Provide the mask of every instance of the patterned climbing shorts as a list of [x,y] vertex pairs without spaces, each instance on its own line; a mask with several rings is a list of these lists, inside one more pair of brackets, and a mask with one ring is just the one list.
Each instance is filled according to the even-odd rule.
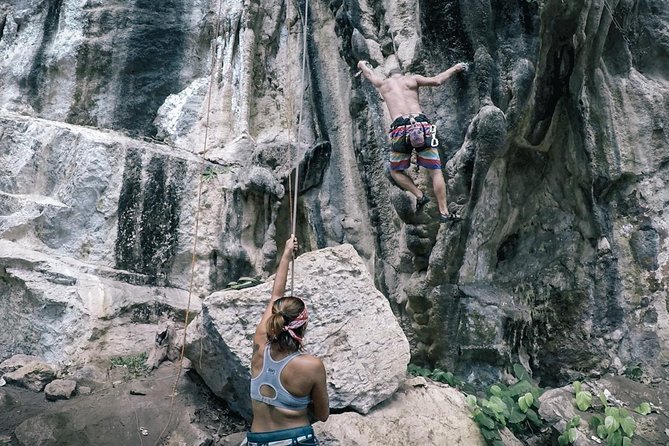
[[[418,166],[428,169],[441,169],[441,160],[439,154],[438,147],[432,147],[432,126],[425,115],[421,114],[401,116],[394,120],[390,129],[391,148],[390,155],[390,169],[396,171],[406,170],[410,165],[411,157],[414,150],[416,150]],[[412,118],[423,127],[424,139],[424,144],[423,148],[414,148],[409,141],[408,134],[411,124]]]

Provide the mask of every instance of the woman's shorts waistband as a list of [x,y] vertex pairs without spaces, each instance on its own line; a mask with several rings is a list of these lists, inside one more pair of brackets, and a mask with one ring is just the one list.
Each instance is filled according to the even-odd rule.
[[307,425],[302,427],[265,432],[247,432],[247,441],[249,446],[262,445],[272,446],[293,445],[293,440],[302,441],[314,438],[314,432],[311,425]]

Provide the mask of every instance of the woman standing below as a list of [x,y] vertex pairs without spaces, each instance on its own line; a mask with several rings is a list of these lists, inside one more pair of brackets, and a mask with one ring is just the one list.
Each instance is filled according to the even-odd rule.
[[323,363],[319,358],[302,352],[302,343],[308,320],[308,313],[304,302],[299,298],[291,296],[283,297],[288,273],[289,264],[297,247],[297,239],[291,235],[285,246],[276,274],[271,299],[255,331],[251,367],[251,393],[253,417],[251,430],[247,435],[248,446],[319,445],[310,423],[310,410],[316,420],[326,421],[329,415],[329,404],[326,386],[326,373]]

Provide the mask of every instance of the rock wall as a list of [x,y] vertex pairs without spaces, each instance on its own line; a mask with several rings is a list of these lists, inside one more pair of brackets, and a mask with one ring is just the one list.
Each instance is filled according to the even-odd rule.
[[[387,299],[375,288],[362,260],[350,244],[310,252],[298,257],[294,264],[294,290],[289,293],[300,296],[308,306],[309,316],[308,330],[305,339],[305,352],[315,355],[323,361],[327,374],[327,388],[330,408],[336,410],[354,410],[364,414],[394,394],[404,379],[410,358],[409,345],[401,328],[395,320]],[[260,316],[264,311],[272,291],[273,280],[260,285],[240,290],[227,290],[214,293],[204,300],[201,312],[187,328],[185,354],[210,389],[229,404],[231,408],[246,417],[251,418],[251,400],[248,391],[251,377],[250,368],[254,333]]]
[[[299,163],[301,175],[297,233],[306,251],[350,242],[365,260],[378,288],[387,296],[411,341],[414,360],[486,380],[496,379],[504,365],[521,360],[548,384],[639,364],[649,374],[666,376],[669,357],[666,224],[669,83],[667,70],[669,7],[663,0],[491,1],[311,1],[305,47],[302,43],[304,3],[258,1],[99,2],[92,0],[11,0],[0,6],[0,229],[4,239],[49,256],[83,262],[85,270],[110,269],[135,285],[188,289],[196,218],[198,231],[193,282],[198,299],[242,276],[267,276],[275,267],[276,245],[290,233],[288,177]],[[438,226],[434,205],[415,216],[412,197],[392,185],[386,175],[386,130],[390,122],[378,94],[363,78],[354,76],[358,59],[369,59],[380,75],[399,65],[412,73],[435,74],[462,60],[471,62],[471,71],[421,95],[424,110],[438,125],[451,209],[465,217],[457,224]],[[430,190],[422,173],[411,172],[420,186]],[[306,54],[306,77],[301,79],[302,54]]]

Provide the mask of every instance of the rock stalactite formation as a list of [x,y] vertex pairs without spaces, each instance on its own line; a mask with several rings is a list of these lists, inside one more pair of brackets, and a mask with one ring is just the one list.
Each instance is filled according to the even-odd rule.
[[[147,2],[49,0],[11,1],[0,4],[0,235],[16,249],[0,263],[0,307],[13,309],[17,293],[44,302],[62,302],[62,297],[38,281],[53,279],[39,265],[62,262],[73,266],[65,277],[96,276],[147,289],[143,304],[171,302],[181,312],[193,261],[195,301],[244,276],[266,277],[275,268],[277,247],[290,234],[290,179],[300,165],[297,234],[305,251],[350,243],[362,257],[378,288],[388,299],[410,341],[413,361],[448,369],[483,382],[498,379],[507,364],[520,361],[546,384],[561,384],[582,374],[620,373],[633,364],[653,376],[669,375],[668,225],[669,83],[669,4],[663,0],[559,0],[463,1],[313,0],[304,18],[304,2],[227,0]],[[394,186],[386,175],[388,116],[378,94],[365,79],[354,76],[359,59],[367,59],[381,76],[394,67],[428,76],[462,61],[469,61],[471,70],[421,94],[423,110],[438,125],[451,209],[463,215],[460,222],[438,225],[434,203],[416,215],[412,196]],[[73,337],[55,340],[48,335],[58,318],[55,314],[29,334],[28,352],[66,361]],[[91,333],[100,316],[85,298],[77,333]],[[409,172],[424,190],[430,190],[423,172]],[[102,296],[73,290],[73,296]],[[306,55],[305,77],[301,71],[302,54]],[[20,254],[41,260],[21,262]],[[177,303],[166,296],[178,293]]]

